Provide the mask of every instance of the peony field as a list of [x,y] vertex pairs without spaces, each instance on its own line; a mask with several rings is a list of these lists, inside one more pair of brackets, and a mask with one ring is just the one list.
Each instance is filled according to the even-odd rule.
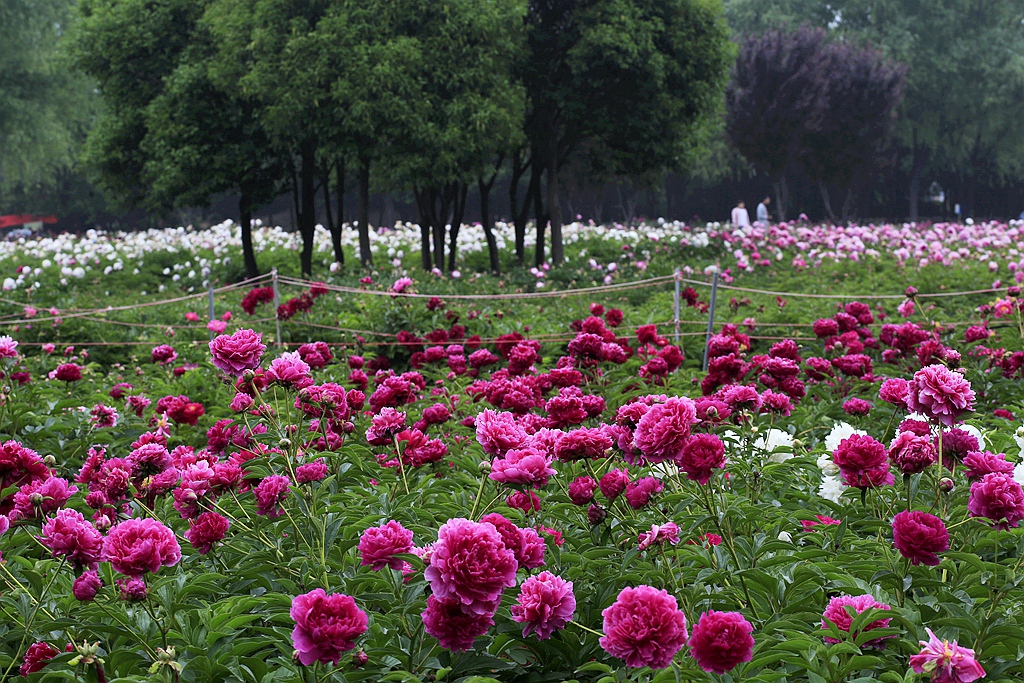
[[[478,224],[458,230],[459,271],[421,269],[418,225],[402,224],[371,231],[372,269],[335,261],[329,231],[316,230],[312,278],[299,277],[299,234],[257,225],[252,235],[263,276],[245,279],[238,225],[20,238],[0,246],[0,680],[122,682],[735,683],[962,683],[1024,680],[1024,221],[829,226],[805,221],[743,227],[655,220],[628,224],[566,224],[566,263],[513,265],[511,224],[495,226],[504,273],[489,274],[485,236]],[[352,257],[358,238],[349,225],[342,245]]]

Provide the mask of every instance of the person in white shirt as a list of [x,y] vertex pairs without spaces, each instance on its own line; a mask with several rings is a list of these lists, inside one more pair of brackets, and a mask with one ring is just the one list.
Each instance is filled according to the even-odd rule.
[[757,207],[756,210],[757,221],[763,223],[769,223],[769,213],[768,206],[772,200],[767,195]]
[[732,210],[731,217],[731,222],[734,227],[748,227],[750,224],[749,215],[747,210],[743,201],[739,201],[736,207]]

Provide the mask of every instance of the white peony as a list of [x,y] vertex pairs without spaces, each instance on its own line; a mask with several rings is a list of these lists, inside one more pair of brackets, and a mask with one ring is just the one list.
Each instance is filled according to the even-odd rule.
[[824,476],[818,492],[819,496],[838,504],[847,487],[845,485],[838,476]]

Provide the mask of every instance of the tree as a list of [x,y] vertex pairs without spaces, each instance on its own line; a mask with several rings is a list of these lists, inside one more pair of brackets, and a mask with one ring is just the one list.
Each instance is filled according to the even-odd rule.
[[166,81],[166,89],[146,109],[147,134],[142,143],[147,158],[144,170],[151,183],[152,203],[173,207],[207,205],[214,194],[238,191],[240,224],[244,261],[247,277],[255,277],[260,274],[252,241],[252,217],[255,210],[278,196],[286,181],[285,165],[261,128],[254,102],[234,98],[214,86],[208,75],[207,44],[188,50],[181,63]]
[[94,106],[89,82],[66,68],[63,38],[74,19],[74,2],[67,0],[5,0],[0,6],[0,139],[0,191],[46,182],[73,164]]
[[848,219],[853,195],[853,186],[882,161],[882,155],[889,144],[903,92],[905,67],[894,63],[877,50],[869,47],[859,48],[844,42],[829,42],[824,47],[818,63],[824,74],[822,86],[825,90],[819,122],[816,128],[806,131],[797,161],[810,179],[818,183],[828,217],[834,221],[836,216],[832,209],[828,185],[837,185],[844,197],[842,219]]
[[900,186],[906,187],[907,213],[912,220],[918,219],[921,190],[938,178],[956,202],[971,203],[985,182],[990,188],[1011,178],[1024,183],[1024,124],[1018,110],[1024,95],[1024,9],[1018,0],[938,0],[929,3],[887,0],[729,0],[728,11],[731,24],[738,32],[757,33],[787,25],[812,24],[853,43],[868,41],[907,67],[904,100],[894,130],[895,170],[889,175],[899,174]]
[[803,27],[793,33],[773,29],[759,35],[748,35],[741,39],[740,50],[726,94],[726,132],[733,145],[758,171],[766,174],[771,180],[775,189],[777,209],[780,220],[785,220],[788,195],[785,173],[803,152],[807,132],[818,128],[825,104],[827,70],[823,69],[820,60],[826,35],[825,30]]
[[[420,217],[423,265],[424,269],[455,270],[459,229],[463,219],[468,189],[492,166],[494,157],[521,135],[524,100],[522,89],[513,81],[511,66],[521,48],[522,23],[526,7],[520,0],[504,0],[482,4],[474,0],[407,0],[402,20],[385,40],[415,51],[417,57],[404,61],[398,81],[418,84],[407,103],[401,118],[394,121],[395,133],[385,154],[395,181],[414,192]],[[448,257],[445,261],[445,230],[448,225]]]
[[[538,236],[536,260],[538,265],[544,260],[545,221],[551,221],[551,258],[556,264],[564,260],[558,174],[570,156],[585,145],[600,150],[608,173],[642,174],[679,164],[696,132],[716,110],[732,55],[721,2],[712,0],[531,0],[527,17],[527,52],[519,70],[528,95],[527,135],[530,141],[529,158],[532,171],[526,204],[534,200]],[[543,211],[539,185],[541,171],[545,181]]]

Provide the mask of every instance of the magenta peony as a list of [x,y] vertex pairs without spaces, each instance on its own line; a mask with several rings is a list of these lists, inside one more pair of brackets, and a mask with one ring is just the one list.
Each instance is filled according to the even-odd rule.
[[1024,491],[1019,483],[1014,480],[1012,476],[1001,472],[995,472],[986,475],[971,485],[968,507],[971,516],[987,518],[992,521],[995,528],[1004,530],[1017,526],[1024,517]]
[[908,389],[908,382],[902,378],[892,378],[884,381],[879,390],[879,397],[881,400],[901,408],[906,408],[906,401]]
[[465,652],[471,648],[476,637],[484,634],[494,624],[492,611],[478,614],[462,610],[462,603],[457,599],[440,599],[431,594],[427,601],[427,607],[421,614],[425,632],[438,640],[442,647],[457,652]]
[[508,450],[522,446],[527,440],[528,436],[522,427],[517,424],[512,413],[485,410],[476,416],[476,437],[486,454],[501,456]]
[[962,413],[973,410],[975,398],[975,394],[969,382],[960,374],[949,369],[945,365],[938,364],[927,366],[916,372],[908,387],[906,402],[909,410],[920,413],[939,423],[948,427],[953,425],[959,418]]
[[833,453],[833,463],[839,467],[844,482],[850,487],[865,488],[894,484],[894,479],[889,470],[886,449],[881,443],[869,436],[860,434],[854,434],[842,440]]
[[261,340],[261,334],[249,329],[241,329],[231,335],[220,335],[209,342],[209,346],[213,363],[216,367],[226,373],[238,377],[248,370],[259,368],[261,359],[266,347]]
[[285,352],[279,357],[273,360],[265,376],[268,381],[277,383],[293,389],[301,389],[312,385],[314,381],[309,375],[310,367],[297,352]]
[[667,543],[674,545],[679,544],[679,530],[678,525],[670,521],[662,525],[652,525],[650,532],[641,532],[638,537],[638,550],[644,550],[653,545],[663,545]]
[[465,519],[458,518],[450,520],[439,529],[438,540],[433,546],[429,564],[425,571],[425,577],[430,583],[432,592],[440,599],[457,599],[466,611],[476,614],[493,613],[504,589],[515,585],[518,565],[514,552],[507,548],[495,526],[489,523],[478,523]]
[[675,458],[674,462],[686,475],[688,479],[696,481],[702,485],[706,485],[716,469],[722,469],[725,465],[724,444],[718,436],[713,434],[699,434],[690,439],[684,446],[681,453]]
[[657,478],[648,476],[639,479],[635,482],[631,482],[626,486],[625,497],[627,502],[630,507],[634,509],[639,509],[647,505],[655,493],[660,493],[665,487]]
[[930,640],[918,642],[922,647],[921,652],[910,657],[909,663],[912,670],[917,673],[928,673],[933,683],[969,683],[984,677],[986,673],[980,664],[975,660],[975,650],[959,646],[956,640],[951,641],[941,640],[929,629],[925,628]]
[[691,399],[683,397],[670,397],[663,403],[653,405],[639,420],[634,435],[634,445],[648,461],[657,463],[679,456],[690,437],[691,426],[697,422],[695,403]]
[[403,568],[404,561],[395,556],[399,554],[412,552],[413,546],[413,533],[402,526],[399,522],[392,520],[383,525],[366,529],[361,536],[358,546],[362,565],[371,567],[375,572],[388,567],[399,570]]
[[272,475],[263,479],[253,490],[257,503],[257,514],[273,518],[285,514],[281,503],[290,495],[290,481],[287,476],[277,475]]
[[108,561],[115,570],[129,577],[140,577],[147,572],[157,572],[161,566],[174,566],[181,558],[180,547],[174,534],[170,529],[157,520],[149,518],[142,519],[129,519],[112,528],[104,541],[103,560]]
[[19,671],[22,677],[26,677],[30,674],[40,671],[49,661],[59,654],[58,650],[45,642],[40,641],[34,643],[28,647],[22,664]]
[[208,554],[213,546],[224,538],[230,525],[229,519],[215,512],[209,511],[201,514],[191,523],[190,527],[185,533],[185,538],[189,541],[199,554]]
[[709,611],[703,614],[695,625],[689,643],[692,655],[700,667],[707,673],[725,674],[739,664],[751,660],[755,643],[752,633],[753,629],[751,625],[740,613]]
[[[856,596],[843,595],[831,598],[822,616],[821,628],[828,630],[830,621],[840,630],[849,633],[852,625],[853,618],[846,608],[850,606],[855,614],[859,614],[869,609],[890,610],[889,605],[877,602],[871,594]],[[880,618],[864,626],[863,631],[868,631],[879,628],[886,628],[890,622],[890,618]],[[866,642],[865,647],[880,647],[884,645],[885,637]],[[842,641],[831,636],[825,636],[825,641],[834,644]]]
[[562,629],[572,619],[576,605],[572,582],[568,582],[549,572],[545,571],[526,580],[521,587],[517,603],[510,608],[513,620],[524,624],[523,633],[524,639],[533,631],[541,641],[549,638],[554,631]]
[[938,554],[949,549],[949,534],[942,520],[934,515],[919,511],[904,511],[895,515],[892,524],[895,547],[903,557],[909,559],[913,565],[923,564],[931,566],[939,564]]
[[995,454],[988,451],[974,451],[968,453],[963,459],[963,464],[966,469],[966,475],[969,480],[980,479],[989,473],[997,472],[1012,475],[1014,471],[1014,464],[1008,461],[1003,453]]
[[664,590],[659,590],[643,584],[634,588],[627,587],[622,590],[614,603],[602,612],[604,636],[599,640],[601,646],[611,655],[625,661],[627,666],[638,668],[647,666],[657,669],[668,667],[676,654],[686,643],[688,636],[685,616],[678,608],[676,599]]
[[579,506],[588,505],[593,501],[595,492],[597,488],[597,483],[591,476],[580,476],[573,480],[569,485],[568,494],[572,503]]
[[936,462],[937,458],[937,452],[934,444],[928,436],[919,436],[908,430],[897,434],[888,449],[888,456],[895,466],[904,474],[909,475],[918,473],[923,471]]
[[102,557],[104,538],[78,511],[66,508],[58,511],[55,516],[43,523],[40,541],[51,551],[52,557],[65,559],[78,567],[93,567]]
[[602,494],[610,500],[613,500],[625,491],[630,482],[629,476],[627,471],[623,469],[613,469],[600,478],[599,487]]
[[518,449],[512,449],[506,452],[503,458],[496,459],[492,464],[492,468],[489,478],[494,481],[515,487],[525,487],[542,488],[547,485],[550,476],[556,474],[556,470],[551,467],[549,458],[546,454],[529,447]]
[[76,600],[86,602],[94,600],[99,590],[103,584],[96,570],[86,570],[73,583],[72,591]]
[[354,648],[355,642],[368,628],[368,619],[366,613],[358,607],[352,597],[338,593],[327,594],[323,589],[318,588],[308,593],[296,596],[292,601],[290,615],[296,624],[291,635],[299,663],[308,666],[316,662],[338,664],[341,654]]

